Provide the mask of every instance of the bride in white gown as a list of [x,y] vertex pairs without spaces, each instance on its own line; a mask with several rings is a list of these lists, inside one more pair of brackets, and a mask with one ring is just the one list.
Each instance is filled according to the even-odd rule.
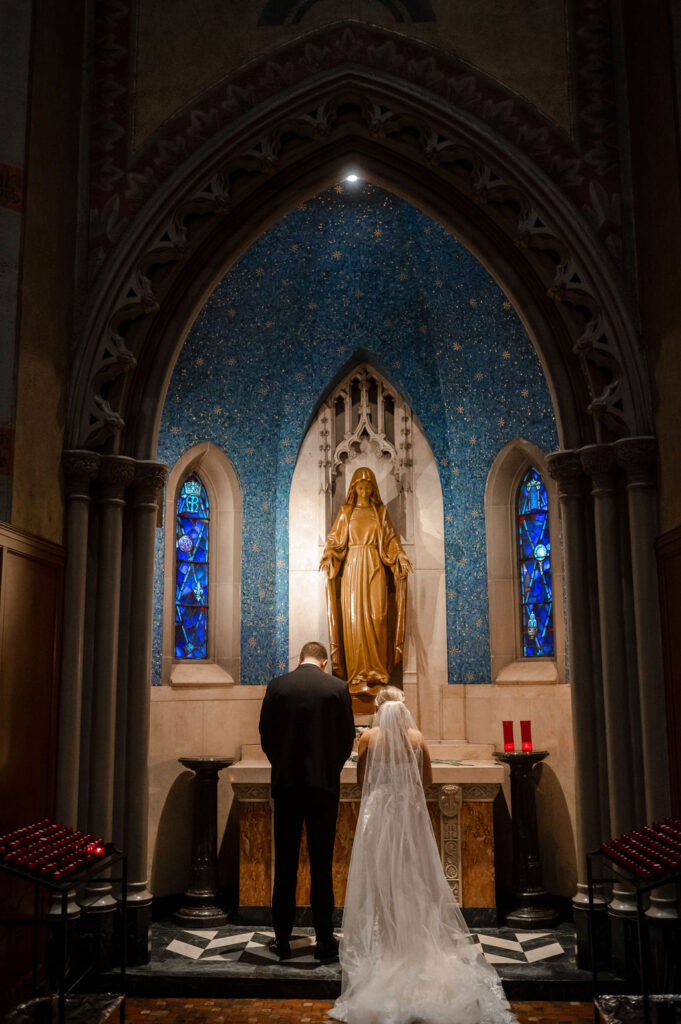
[[[427,810],[422,781],[425,747],[399,689],[387,687],[377,696],[375,726],[361,737],[357,774],[363,789],[348,878],[340,950],[343,989],[329,1015],[348,1024],[503,1024],[515,1021],[494,968],[488,964],[469,932],[444,875]],[[425,769],[429,771],[427,748]]]

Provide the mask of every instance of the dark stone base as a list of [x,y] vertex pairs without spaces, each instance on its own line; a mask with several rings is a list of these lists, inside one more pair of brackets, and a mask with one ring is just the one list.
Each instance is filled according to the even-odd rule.
[[220,927],[230,922],[230,917],[228,913],[218,906],[212,906],[196,908],[185,905],[173,915],[173,921],[184,929],[211,928]]
[[83,911],[79,920],[79,927],[74,954],[75,969],[80,973],[88,968],[99,975],[120,964],[120,946],[117,940],[120,934],[117,928],[118,907],[114,906],[111,910],[101,911]]
[[[649,949],[649,990],[658,993],[679,993],[681,989],[681,919],[645,918],[648,929]],[[681,1000],[679,1006],[679,1015],[681,1019]]]
[[[608,970],[610,966],[610,926],[606,904],[598,904],[594,910],[593,924],[594,934],[594,941],[597,957],[597,966],[599,971]],[[581,905],[573,906],[573,920],[576,934],[577,960],[577,967],[584,970],[592,970],[589,927],[589,909]]]
[[560,916],[557,911],[545,906],[521,906],[508,913],[504,920],[506,926],[523,930],[550,929],[556,927],[560,920]]
[[[152,912],[151,900],[147,903],[128,903],[127,910],[126,949],[126,964],[131,965],[141,965],[149,962],[151,954],[151,934]],[[122,916],[119,912],[116,924],[116,948],[120,950],[122,921]]]
[[617,977],[628,979],[631,988],[640,990],[640,964],[638,946],[638,936],[635,916],[620,916],[609,911],[611,958],[611,968]]

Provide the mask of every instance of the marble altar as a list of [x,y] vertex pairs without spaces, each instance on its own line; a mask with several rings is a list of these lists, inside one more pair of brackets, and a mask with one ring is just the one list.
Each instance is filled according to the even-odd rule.
[[[467,908],[492,908],[496,907],[495,892],[493,802],[504,778],[504,766],[491,760],[438,760],[438,745],[430,746],[433,759],[433,783],[426,790],[427,804],[447,879],[460,905]],[[242,759],[230,766],[229,775],[235,798],[239,802],[240,826],[239,906],[270,906],[273,872],[272,812],[270,794],[270,767],[259,748],[254,745],[242,749]],[[333,869],[336,904],[343,905],[353,839],[361,795],[356,776],[356,763],[348,760],[341,773],[341,791]],[[302,840],[296,902],[299,907],[309,905],[309,868],[306,845]]]

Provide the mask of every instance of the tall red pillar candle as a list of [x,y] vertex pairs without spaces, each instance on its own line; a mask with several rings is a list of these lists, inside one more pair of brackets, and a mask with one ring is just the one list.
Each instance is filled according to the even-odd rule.
[[531,722],[528,720],[521,720],[520,724],[521,730],[521,749],[524,751],[532,751]]
[[504,751],[515,751],[513,728],[513,721],[503,721],[502,726],[503,724]]

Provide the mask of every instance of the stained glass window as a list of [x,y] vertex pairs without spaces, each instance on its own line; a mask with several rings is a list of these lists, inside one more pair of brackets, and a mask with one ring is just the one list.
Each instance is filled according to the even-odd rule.
[[175,657],[185,659],[207,658],[208,571],[209,537],[209,502],[207,492],[200,478],[195,474],[191,474],[185,480],[180,491],[176,512],[176,546]]
[[532,468],[524,475],[519,487],[517,499],[517,526],[518,532],[521,599],[521,621],[523,656],[554,656],[554,641],[549,527],[548,514],[548,495],[543,481],[536,469]]

